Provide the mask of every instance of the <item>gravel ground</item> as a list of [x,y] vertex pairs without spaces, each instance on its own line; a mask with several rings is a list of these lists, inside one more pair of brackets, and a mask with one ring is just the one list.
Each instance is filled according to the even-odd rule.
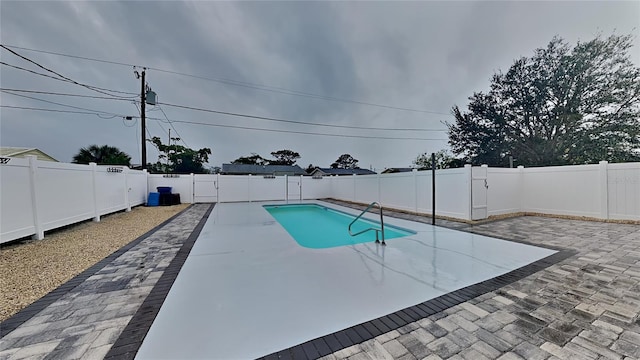
[[3,246],[0,251],[0,313],[0,321],[3,321],[128,243],[145,233],[188,206],[188,203],[174,206],[152,207],[138,206],[128,213],[122,212],[102,217],[99,223],[87,221],[46,235],[43,241],[29,241]]

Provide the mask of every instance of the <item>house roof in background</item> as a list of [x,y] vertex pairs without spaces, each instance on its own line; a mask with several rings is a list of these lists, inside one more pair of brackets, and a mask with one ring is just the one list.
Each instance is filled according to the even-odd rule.
[[248,174],[259,175],[306,175],[305,171],[297,165],[290,166],[284,165],[263,165],[241,164],[222,164],[221,174],[236,175],[244,175]]
[[316,168],[313,173],[320,172],[326,175],[364,175],[377,174],[373,171],[368,169],[344,169],[324,168]]
[[400,167],[398,168],[388,168],[381,172],[381,173],[385,174],[392,173],[396,173],[409,172],[413,171],[413,168],[407,167]]
[[0,147],[0,156],[24,158],[27,155],[36,155],[38,160],[51,161],[59,162],[58,160],[40,150],[36,148],[14,147]]

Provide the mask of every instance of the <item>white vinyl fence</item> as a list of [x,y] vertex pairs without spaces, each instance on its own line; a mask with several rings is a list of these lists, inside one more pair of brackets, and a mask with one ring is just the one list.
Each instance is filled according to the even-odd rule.
[[170,186],[173,193],[179,193],[182,203],[237,202],[257,201],[315,199],[331,197],[331,178],[314,178],[307,176],[284,176],[268,177],[252,175],[230,175],[208,174],[172,175],[148,174],[149,190],[155,192],[158,187]]
[[[32,235],[39,240],[45,231],[88,219],[98,220],[102,215],[144,204],[149,192],[155,192],[158,186],[171,186],[173,193],[179,193],[182,203],[207,202],[232,202],[285,200],[290,201],[327,198],[333,198],[363,203],[378,201],[385,207],[420,213],[431,214],[432,199],[432,171],[416,171],[404,173],[315,178],[308,176],[296,176],[168,175],[149,174],[145,171],[136,171],[123,167],[69,164],[40,161],[32,159],[3,158],[0,170],[0,243]],[[640,220],[640,163],[611,164],[601,162],[593,165],[511,169],[467,166],[463,168],[436,170],[436,214],[466,220],[484,219],[490,216],[520,212],[580,216],[602,219]]]
[[36,239],[42,239],[46,231],[88,219],[99,221],[100,216],[122,210],[129,210],[134,206],[145,203],[147,191],[147,172],[130,170],[126,167],[85,165],[40,161],[33,157],[23,158],[2,158],[2,164],[0,168],[0,243],[32,235]]

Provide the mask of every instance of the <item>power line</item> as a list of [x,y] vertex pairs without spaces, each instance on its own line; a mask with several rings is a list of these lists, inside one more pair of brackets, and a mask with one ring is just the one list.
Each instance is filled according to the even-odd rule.
[[[19,70],[28,72],[37,75],[49,78],[55,80],[67,83],[73,83],[61,78],[52,76],[44,73],[42,73],[29,69],[15,65],[0,61],[0,65],[11,67]],[[134,94],[134,93],[104,88],[95,86],[90,86],[94,89],[102,90],[116,93],[129,94]],[[138,96],[136,93],[134,96],[127,97],[122,95],[119,97],[126,98],[134,98]],[[115,95],[108,94],[112,97],[115,97]]]
[[187,148],[189,148],[188,144],[187,144],[183,138],[179,133],[164,111],[159,105],[158,107],[166,119],[169,124],[173,129],[176,133],[176,134]]
[[[360,135],[333,134],[327,133],[306,132],[298,131],[259,128],[241,126],[217,124],[183,120],[169,120],[174,123],[182,123],[196,125],[237,129],[283,133],[288,133],[309,135],[334,137],[355,138],[390,140],[440,141],[443,141],[447,139],[431,138],[399,137],[370,136]],[[51,111],[62,112],[77,113],[79,112],[61,110],[45,109],[22,107],[12,107],[27,110],[32,110]],[[147,117],[147,119],[157,121],[166,121],[161,118],[151,117]],[[94,112],[88,112],[88,114],[99,115]],[[6,105],[0,105],[0,107],[11,107]],[[111,114],[115,116],[122,116],[117,114]]]
[[[139,114],[142,115],[142,111],[141,110],[138,106],[137,103],[134,103],[135,106]],[[159,126],[168,137],[169,135],[169,134],[164,127],[163,127],[159,124],[158,124]],[[149,132],[148,127],[144,126],[148,134]],[[148,116],[147,119],[149,119]]]
[[351,129],[372,130],[401,131],[448,131],[445,129],[431,129],[409,128],[389,128],[369,127],[365,127],[342,125],[336,125],[289,120],[253,115],[235,113],[194,107],[174,104],[157,102],[158,105],[164,105],[179,108],[197,111],[213,113],[224,115],[271,121],[278,122],[299,124],[335,128],[346,128]]
[[[95,115],[104,118],[99,116],[100,112],[82,111],[65,110],[55,109],[40,108],[32,107],[27,107],[7,105],[0,105],[0,107],[4,108],[17,109],[25,110],[40,111],[50,112],[63,113],[82,114],[91,115]],[[115,117],[122,116],[124,119],[126,116],[115,114],[111,114]]]
[[85,95],[68,93],[64,93],[43,91],[20,89],[4,88],[0,88],[0,91],[7,91],[25,93],[41,94],[50,95],[62,96],[73,97],[87,98],[96,99],[116,100],[123,101],[131,101],[131,98],[119,97],[98,96],[90,95]]
[[[446,139],[425,138],[403,137],[396,137],[374,136],[357,135],[335,134],[326,133],[308,132],[287,130],[271,129],[229,125],[215,124],[182,120],[170,120],[175,123],[182,123],[198,125],[217,127],[262,131],[282,133],[288,133],[309,135],[326,136],[334,137],[357,138],[373,139],[396,140],[420,140],[424,141],[437,140],[448,140]],[[158,118],[148,118],[146,119],[155,120],[162,120]]]
[[[410,128],[393,128],[371,127],[367,127],[343,125],[337,125],[307,122],[281,119],[242,114],[227,112],[223,112],[215,110],[199,108],[163,103],[164,105],[183,108],[193,110],[210,112],[233,116],[238,116],[263,120],[288,123],[335,128],[342,128],[368,130],[404,131],[431,131],[444,132],[448,129],[432,129]],[[30,93],[53,95],[76,97],[126,101],[131,101],[130,99],[124,98],[118,98],[98,96],[73,94],[41,91],[17,89],[0,88],[0,91],[6,91]],[[158,110],[160,110],[167,119],[168,123],[170,123],[164,110],[158,105]],[[174,128],[178,136],[180,136],[177,130]]]
[[357,104],[362,105],[371,106],[389,109],[425,113],[443,115],[452,115],[449,113],[439,112],[435,111],[415,109],[388,105],[379,104],[349,99],[345,99],[293,90],[270,86],[220,78],[207,77],[178,72],[176,71],[166,70],[150,67],[146,67],[151,70],[195,78],[230,85],[277,93],[288,95],[311,98],[332,101]]
[[[317,126],[337,128],[343,128],[369,130],[409,131],[446,131],[446,129],[431,129],[409,128],[391,128],[369,127],[365,127],[342,125],[336,125],[298,121],[263,117],[225,112],[213,110],[196,108],[179,105],[167,104],[165,103],[164,105],[176,107],[180,107],[192,110],[206,111],[210,112],[219,113],[225,115],[239,116],[263,120],[281,122]],[[98,96],[73,94],[30,90],[16,89],[0,88],[0,91],[6,91],[30,93],[41,94],[65,96],[76,97],[102,99],[131,101],[129,98],[118,98]],[[160,110],[166,118],[167,116],[163,109],[158,104],[158,110]],[[180,136],[177,130],[174,128],[178,136]],[[168,122],[170,122],[167,117]]]
[[[14,55],[26,61],[31,63],[40,68],[44,70],[54,74],[63,79],[74,84],[81,86],[96,92],[111,96],[115,96],[114,95],[98,89],[94,87],[78,82],[61,74],[42,65],[8,48],[7,46],[0,44],[0,47],[8,51]],[[113,92],[118,92],[117,90]]]
[[[153,67],[145,66],[148,70],[183,76],[235,86],[242,87],[294,96],[306,97],[324,100],[356,104],[396,110],[425,113],[443,115],[452,115],[449,113],[435,111],[394,106],[343,98],[322,95],[279,87],[253,83],[229,79],[196,75]],[[3,45],[4,48],[9,47],[17,49],[84,60],[130,67],[134,66],[143,67],[143,66],[134,64],[106,60],[87,57],[34,49],[10,45]]]
[[3,92],[11,95],[30,99],[43,102],[52,104],[65,107],[94,112],[98,113],[109,114],[114,114],[109,112],[108,112],[89,109],[86,108],[69,105],[42,99],[30,96],[12,93],[12,92],[5,90],[0,90]]

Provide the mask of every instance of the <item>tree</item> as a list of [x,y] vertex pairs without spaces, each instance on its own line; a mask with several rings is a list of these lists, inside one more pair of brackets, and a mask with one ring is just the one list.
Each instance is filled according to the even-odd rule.
[[456,124],[449,124],[449,142],[455,154],[462,155],[474,164],[507,165],[511,155],[518,163],[531,166],[591,163],[603,160],[615,162],[640,161],[640,68],[633,65],[628,54],[633,42],[630,35],[613,35],[606,38],[598,37],[593,40],[570,47],[563,39],[555,37],[545,48],[537,49],[532,57],[523,57],[515,61],[507,73],[497,73],[492,77],[490,92],[475,92],[469,99],[468,111],[463,113],[457,106],[452,107]]
[[[442,149],[435,153],[436,169],[440,169],[455,168],[464,166],[465,162],[463,159],[459,159],[454,157],[449,154],[447,150]],[[432,165],[431,154],[427,153],[422,153],[413,161],[413,165],[420,169],[431,169]]]
[[203,165],[208,162],[208,157],[211,153],[211,148],[204,148],[196,150],[177,144],[180,138],[170,138],[174,143],[169,145],[163,144],[160,138],[155,136],[151,139],[146,140],[154,144],[160,153],[158,162],[154,164],[149,164],[149,171],[159,173],[175,173],[180,174],[197,173],[201,174],[210,172]]
[[358,160],[352,157],[351,155],[347,154],[343,154],[333,163],[332,163],[330,167],[336,169],[358,169]]
[[314,164],[309,164],[307,168],[306,167],[305,172],[308,174],[310,174],[318,167],[313,165]]
[[266,159],[255,153],[253,153],[249,156],[245,157],[240,157],[236,159],[231,162],[233,164],[240,164],[261,165],[268,165],[269,161]]
[[74,155],[72,162],[80,164],[87,164],[91,162],[101,165],[119,165],[130,166],[131,157],[127,154],[123,152],[116,147],[105,145],[100,146],[96,145],[90,145],[79,150],[78,154]]
[[279,150],[270,153],[276,159],[269,161],[269,164],[274,165],[288,165],[290,166],[295,164],[296,160],[300,158],[300,154],[296,152],[289,150]]

